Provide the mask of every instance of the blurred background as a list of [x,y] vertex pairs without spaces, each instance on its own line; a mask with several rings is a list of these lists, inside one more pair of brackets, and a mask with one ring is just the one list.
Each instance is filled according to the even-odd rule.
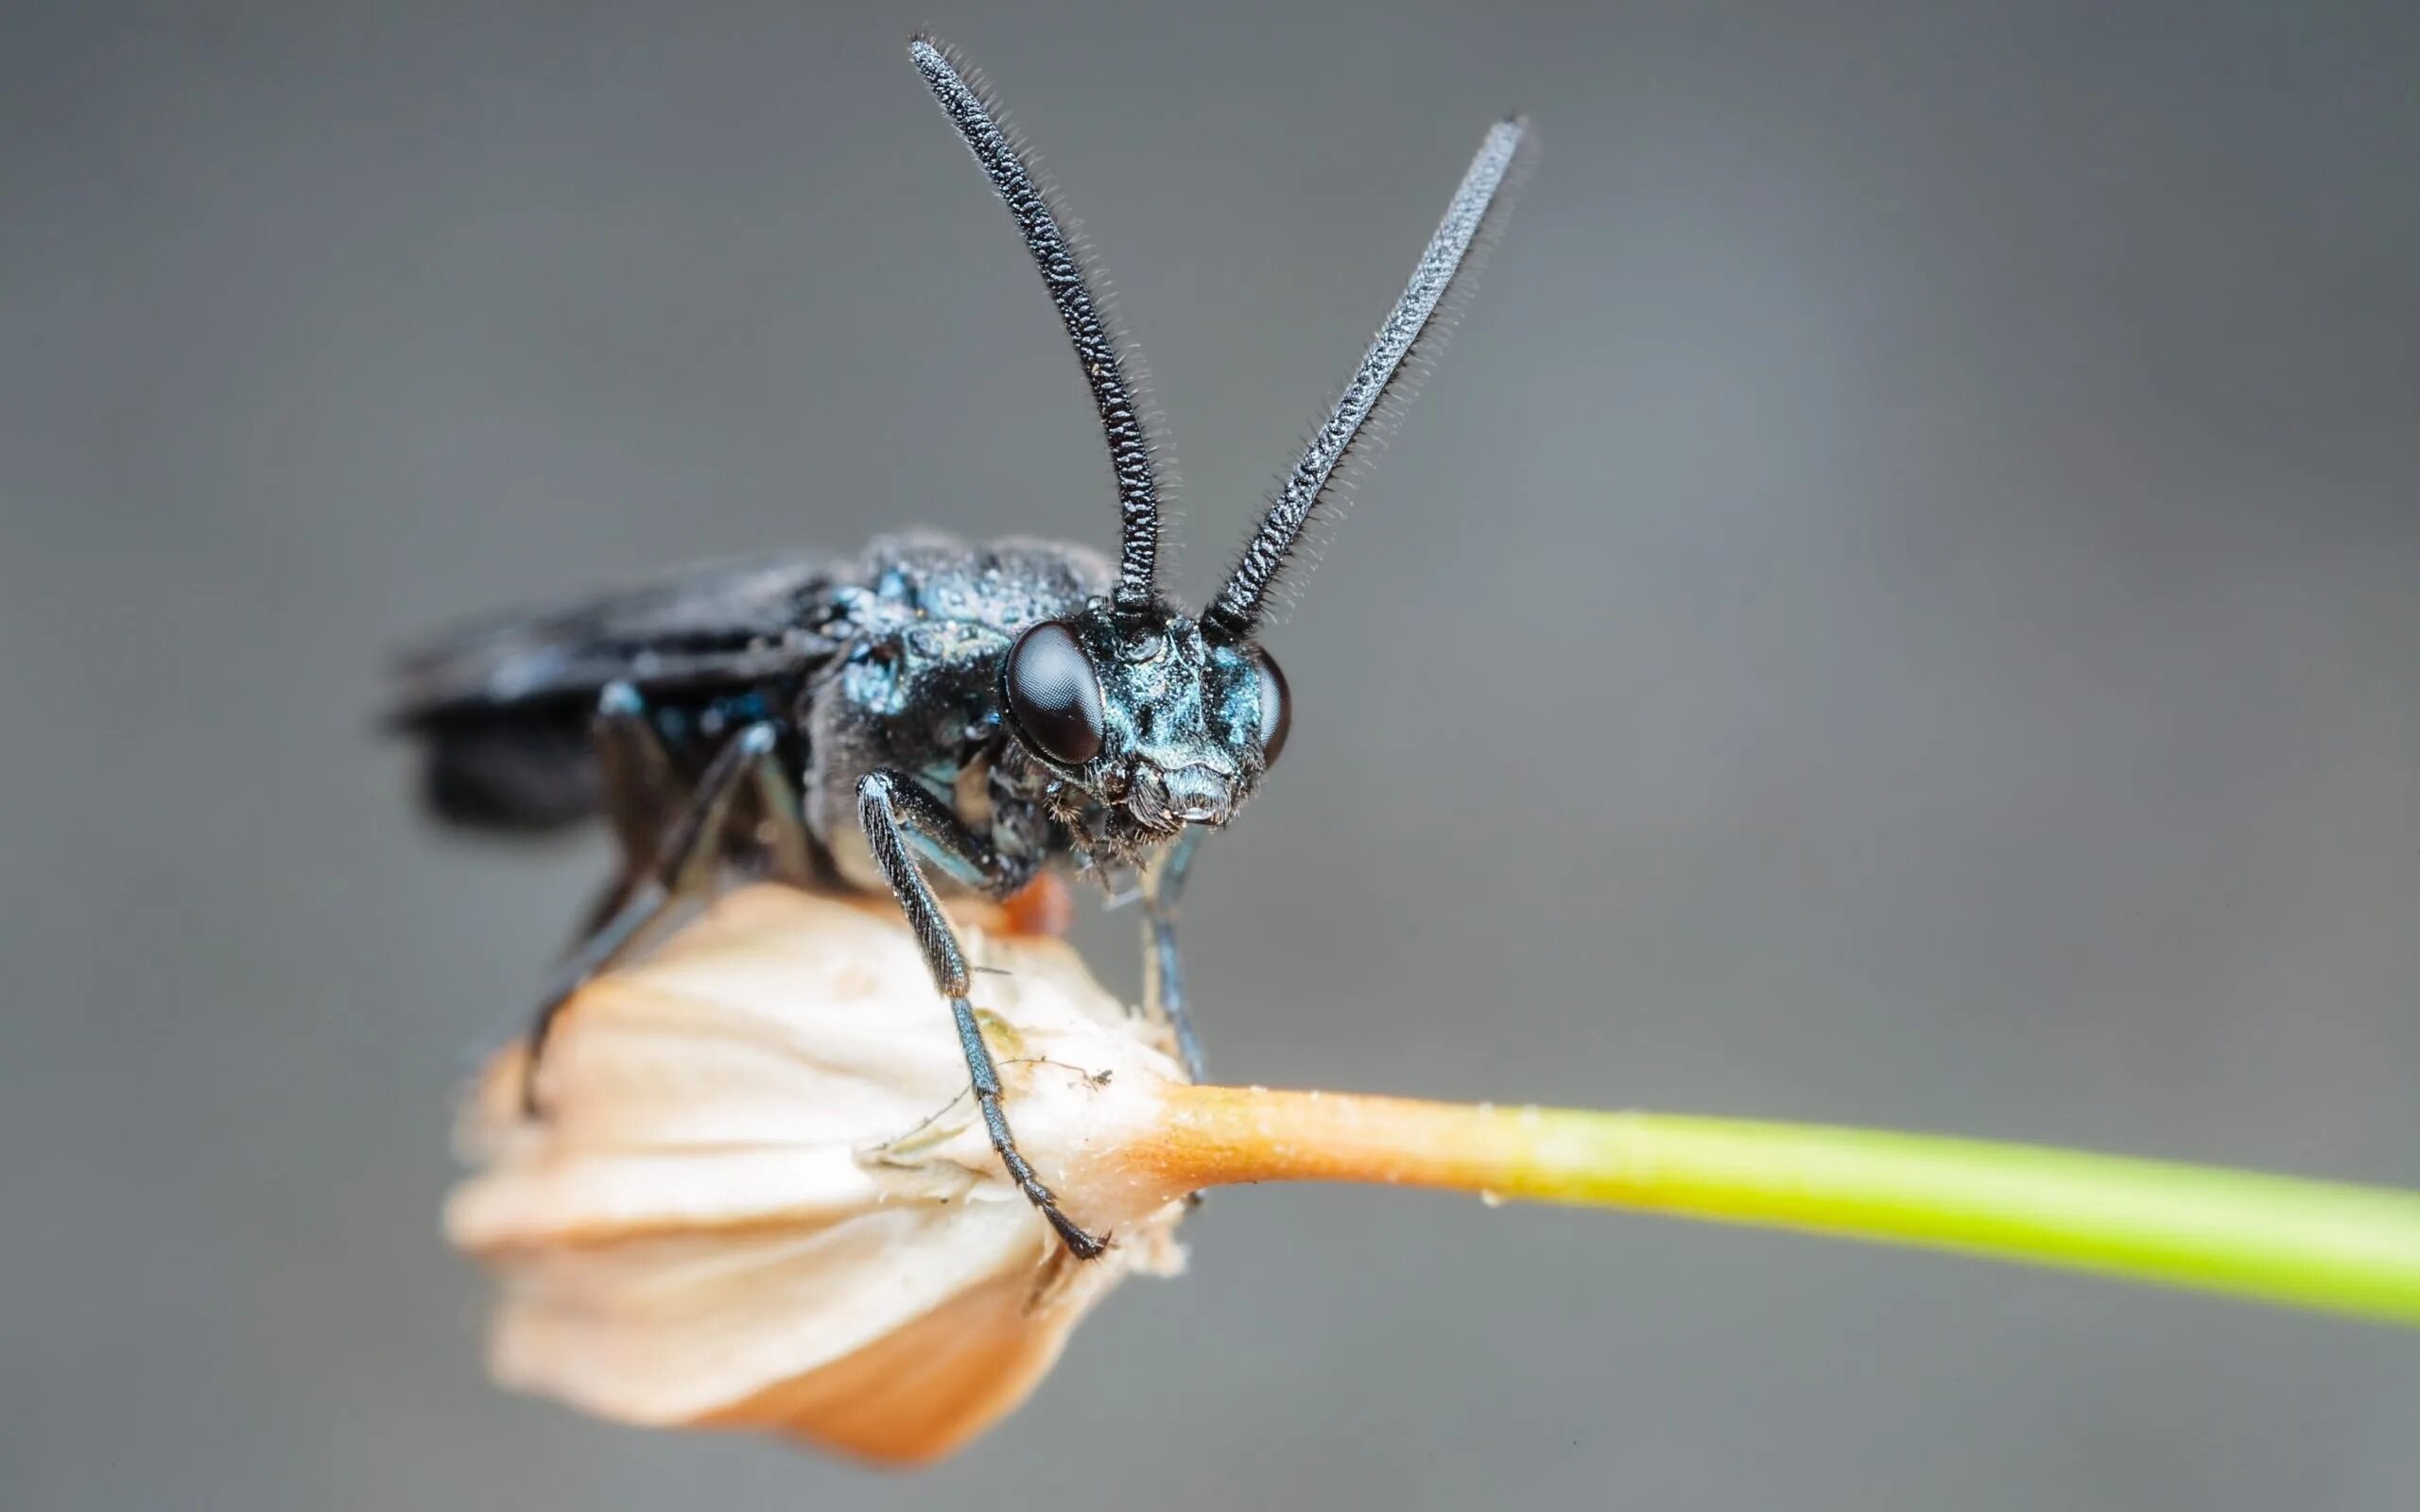
[[[1533,112],[1545,159],[1455,342],[1272,644],[1300,704],[1285,766],[1198,872],[1185,934],[1198,1008],[1225,1079],[1886,1124],[2420,1185],[2420,41],[2404,7],[1812,8],[1773,2],[1651,14],[1572,6],[358,6],[10,7],[0,49],[0,1505],[12,1509],[1047,1505],[2384,1508],[2420,1493],[2420,1341],[2217,1301],[1786,1237],[1375,1192],[1221,1193],[1190,1226],[1193,1275],[1124,1288],[1025,1411],[958,1461],[902,1479],[763,1441],[613,1429],[484,1383],[481,1279],[440,1240],[452,1098],[475,1057],[516,1023],[605,855],[588,841],[522,851],[445,839],[415,819],[409,761],[371,732],[391,646],[463,612],[580,593],[696,557],[856,545],[899,524],[1113,540],[1108,472],[1084,392],[1014,232],[905,60],[905,33],[930,20],[987,70],[1088,228],[1154,376],[1184,478],[1180,587],[1198,599],[1396,290],[1489,119]],[[1082,931],[1111,982],[1138,979],[1123,915]]]

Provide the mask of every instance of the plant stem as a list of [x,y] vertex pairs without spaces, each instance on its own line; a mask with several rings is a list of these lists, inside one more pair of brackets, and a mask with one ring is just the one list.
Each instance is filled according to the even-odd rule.
[[1340,1180],[1414,1185],[1572,1205],[1639,1210],[1929,1247],[2420,1325],[2420,1194],[2046,1148],[1893,1132],[1651,1113],[1488,1108],[1314,1091],[1176,1086],[1167,1094],[1167,1125],[1134,1157],[1178,1189],[1273,1180]]

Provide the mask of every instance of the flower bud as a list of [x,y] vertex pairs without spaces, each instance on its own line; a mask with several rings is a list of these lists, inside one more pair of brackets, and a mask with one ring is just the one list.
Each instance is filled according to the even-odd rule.
[[945,1004],[894,910],[766,885],[732,893],[648,960],[595,982],[559,1018],[538,1075],[539,1119],[521,1113],[522,1051],[505,1051],[486,1071],[463,1120],[463,1152],[477,1169],[451,1194],[448,1235],[499,1277],[490,1363],[498,1380],[631,1424],[769,1427],[877,1460],[920,1461],[951,1452],[1018,1404],[1051,1366],[1076,1321],[1127,1273],[1176,1274],[1184,1187],[1128,1155],[1161,1121],[1161,1092],[1183,1076],[1165,1034],[1106,993],[1062,941],[962,929],[978,1009],[1020,1147],[1075,1221],[1114,1240],[1098,1261],[1075,1261],[1010,1180],[987,1139]]

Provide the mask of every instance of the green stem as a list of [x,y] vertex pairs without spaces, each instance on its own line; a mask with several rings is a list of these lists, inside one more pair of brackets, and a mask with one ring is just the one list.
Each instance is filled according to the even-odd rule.
[[1633,1209],[1928,1247],[2420,1325],[2420,1194],[2055,1149],[1893,1132],[1651,1113],[1472,1107],[1328,1093],[1207,1088],[1180,1088],[1169,1096],[1167,1138],[1144,1157],[1161,1176],[1188,1186],[1276,1179],[1391,1181],[1581,1206]]

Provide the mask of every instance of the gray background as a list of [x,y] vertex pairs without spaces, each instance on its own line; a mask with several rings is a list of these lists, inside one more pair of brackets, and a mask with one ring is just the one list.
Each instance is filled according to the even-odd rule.
[[[435,837],[409,814],[407,762],[367,733],[389,644],[458,612],[579,592],[701,555],[856,542],[898,522],[1111,539],[1106,471],[1080,386],[1012,233],[901,54],[909,26],[933,18],[987,67],[1097,238],[1176,426],[1196,595],[1390,299],[1488,117],[1517,104],[1543,122],[1546,159],[1461,334],[1275,644],[1301,705],[1284,768],[1200,874],[1188,940],[1217,1071],[1233,1079],[1830,1119],[2025,1138],[2420,1184],[2420,201],[2411,24],[2342,7],[2021,8],[1928,20],[1773,4],[1648,16],[1529,6],[1090,8],[830,16],[821,8],[10,8],[0,45],[0,1506],[51,1509],[1270,1504],[2253,1508],[2410,1506],[2420,1484],[2420,1347],[2412,1336],[2187,1297],[1785,1237],[1374,1192],[1229,1194],[1192,1225],[1195,1274],[1116,1295],[1028,1409],[955,1463],[903,1480],[756,1441],[623,1432],[491,1390],[479,1374],[480,1280],[437,1236],[456,1080],[520,1009],[601,855],[584,843],[525,854]],[[1124,919],[1086,930],[1114,982],[1135,979]]]

